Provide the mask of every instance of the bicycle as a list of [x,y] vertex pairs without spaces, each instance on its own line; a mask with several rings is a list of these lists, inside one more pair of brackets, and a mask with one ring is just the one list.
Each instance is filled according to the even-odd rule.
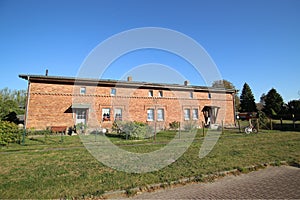
[[245,128],[245,133],[248,134],[253,133],[257,133],[257,130],[254,126],[250,125]]

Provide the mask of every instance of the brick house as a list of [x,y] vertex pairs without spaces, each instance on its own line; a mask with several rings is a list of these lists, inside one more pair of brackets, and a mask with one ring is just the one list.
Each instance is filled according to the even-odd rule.
[[131,77],[128,77],[127,81],[104,80],[80,78],[51,76],[31,75],[19,75],[19,77],[28,81],[28,95],[26,109],[25,124],[26,128],[45,129],[52,126],[63,126],[72,127],[78,123],[83,123],[90,127],[98,127],[111,128],[114,121],[116,120],[145,122],[151,125],[155,124],[160,129],[168,128],[170,123],[174,121],[180,121],[182,124],[192,122],[201,127],[203,123],[220,124],[222,120],[225,125],[235,125],[234,97],[236,90],[228,90],[198,86],[191,86],[186,80],[182,85],[178,84],[163,84],[140,82],[133,81]]

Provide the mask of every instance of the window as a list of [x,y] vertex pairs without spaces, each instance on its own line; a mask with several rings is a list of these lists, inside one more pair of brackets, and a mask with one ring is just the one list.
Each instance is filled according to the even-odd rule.
[[158,109],[157,112],[157,121],[164,121],[164,109]]
[[153,90],[149,90],[148,95],[149,97],[153,97]]
[[198,120],[198,109],[193,109],[192,114],[193,121],[194,120]]
[[159,97],[163,97],[163,91],[159,91],[158,95]]
[[184,109],[184,119],[186,120],[190,120],[190,109]]
[[211,93],[208,93],[208,99],[211,99]]
[[110,121],[110,108],[103,108],[102,111],[102,117],[103,121]]
[[115,88],[111,88],[111,96],[115,96],[116,94],[116,89]]
[[81,87],[80,90],[80,94],[86,94],[86,87]]
[[193,92],[190,92],[190,98],[193,98]]
[[147,121],[153,121],[154,119],[154,109],[148,109],[147,112]]
[[115,110],[114,108],[114,112],[115,118],[113,119],[117,120],[122,121],[122,109],[120,108],[116,108]]

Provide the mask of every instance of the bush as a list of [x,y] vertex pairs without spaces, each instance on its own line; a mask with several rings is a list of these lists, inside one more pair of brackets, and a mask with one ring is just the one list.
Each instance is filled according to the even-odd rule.
[[144,139],[153,136],[153,129],[147,124],[140,122],[128,122],[120,121],[118,122],[117,123],[117,127],[119,128],[120,132],[121,135],[127,139]]
[[21,139],[22,130],[19,130],[18,126],[14,123],[6,121],[0,121],[0,145],[7,145],[10,143],[20,143]]
[[26,130],[26,136],[39,135],[50,135],[52,134],[51,130],[47,129],[45,130],[41,130],[30,129]]
[[177,130],[180,126],[180,122],[176,121],[172,121],[174,122],[169,123],[170,129]]

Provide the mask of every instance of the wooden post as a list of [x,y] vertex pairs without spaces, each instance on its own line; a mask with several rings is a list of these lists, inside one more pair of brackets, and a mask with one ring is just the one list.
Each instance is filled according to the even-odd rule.
[[221,126],[222,129],[222,134],[224,134],[224,121],[222,119],[221,124],[222,128]]
[[295,129],[296,128],[295,123],[295,116],[296,115],[292,114],[293,122],[293,128]]
[[240,134],[241,133],[240,120],[238,118],[238,124]]
[[270,117],[270,130],[274,130],[273,129],[272,119]]
[[205,135],[205,125],[203,121],[202,122],[202,126],[203,134],[203,138]]
[[282,118],[280,118],[281,130],[283,130],[283,123]]

